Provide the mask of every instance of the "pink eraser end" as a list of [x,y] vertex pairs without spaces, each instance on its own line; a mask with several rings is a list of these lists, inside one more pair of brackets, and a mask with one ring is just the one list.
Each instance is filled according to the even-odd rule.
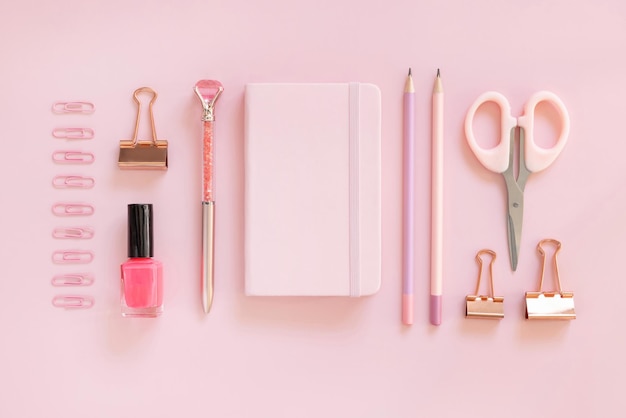
[[430,295],[430,320],[431,324],[436,325],[440,325],[442,318],[442,295]]
[[402,297],[402,323],[406,325],[413,325],[413,295],[403,294]]

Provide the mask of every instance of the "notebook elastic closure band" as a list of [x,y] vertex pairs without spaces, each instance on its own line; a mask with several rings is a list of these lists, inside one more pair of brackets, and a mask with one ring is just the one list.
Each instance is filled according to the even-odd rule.
[[349,187],[349,234],[350,268],[350,297],[361,297],[360,250],[360,241],[359,196],[359,147],[360,135],[359,131],[360,119],[360,83],[354,82],[349,83]]

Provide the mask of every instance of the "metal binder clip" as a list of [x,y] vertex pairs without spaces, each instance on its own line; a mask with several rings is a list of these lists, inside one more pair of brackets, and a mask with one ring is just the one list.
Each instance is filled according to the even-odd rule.
[[94,281],[93,275],[84,273],[80,273],[78,274],[66,274],[54,276],[51,281],[52,286],[58,287],[75,286],[91,286]]
[[92,296],[78,295],[56,295],[52,300],[52,305],[55,307],[67,309],[86,309],[91,308],[95,302]]
[[[554,239],[544,239],[538,243],[537,248],[543,258],[541,275],[538,292],[526,292],[526,319],[575,319],[574,296],[573,292],[565,292],[561,290],[561,286],[557,261],[557,255],[561,248],[561,243]],[[556,291],[543,292],[543,285],[546,263],[546,254],[542,247],[543,243],[553,243],[556,247],[553,258],[555,280],[557,287]]]
[[93,252],[86,250],[58,250],[53,252],[52,257],[53,263],[58,264],[87,264],[94,260],[94,256]]
[[93,103],[89,102],[55,102],[52,107],[53,113],[58,114],[68,113],[77,114],[90,114],[95,111],[95,107]]
[[93,177],[89,177],[72,175],[62,175],[54,177],[52,183],[53,187],[60,189],[64,188],[85,189],[93,188],[95,184],[95,181]]
[[[167,140],[157,140],[153,112],[153,105],[157,97],[157,93],[149,87],[143,87],[136,90],[133,95],[134,100],[137,104],[137,114],[133,140],[121,140],[118,165],[122,169],[140,169],[167,170],[168,166],[168,144]],[[149,104],[149,114],[152,133],[152,140],[142,141],[138,140],[138,133],[141,110],[141,104],[138,98],[138,94],[143,92],[151,93],[153,96]]]
[[54,138],[65,139],[93,139],[95,133],[92,128],[72,127],[66,127],[62,128],[56,128],[52,131],[52,135]]
[[52,159],[55,163],[62,164],[90,164],[94,162],[95,158],[94,154],[89,152],[73,151],[55,151],[52,155]]
[[[472,318],[502,319],[504,315],[503,297],[494,296],[493,275],[493,267],[496,257],[496,253],[490,250],[484,249],[477,253],[476,260],[479,266],[479,270],[476,288],[474,295],[466,295],[466,318]],[[483,263],[481,257],[484,253],[492,256],[489,266],[490,283],[489,288],[489,296],[479,294]]]

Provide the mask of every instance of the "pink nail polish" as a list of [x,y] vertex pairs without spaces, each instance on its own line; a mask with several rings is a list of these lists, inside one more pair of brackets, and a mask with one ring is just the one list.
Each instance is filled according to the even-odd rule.
[[161,262],[153,258],[153,223],[152,204],[128,204],[128,260],[121,265],[121,296],[122,316],[127,317],[157,317],[163,312],[163,268]]

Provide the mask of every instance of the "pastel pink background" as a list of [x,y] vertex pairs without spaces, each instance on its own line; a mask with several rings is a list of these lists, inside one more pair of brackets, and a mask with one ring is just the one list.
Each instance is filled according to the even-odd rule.
[[[178,417],[203,415],[221,417],[448,417],[465,416],[618,417],[624,414],[623,378],[626,371],[623,316],[626,180],[623,170],[626,79],[626,4],[622,1],[373,1],[321,0],[313,2],[273,1],[21,1],[0,4],[0,118],[3,138],[0,295],[0,417]],[[383,286],[378,294],[369,298],[251,298],[243,296],[243,95],[245,82],[304,82],[359,81],[378,84],[383,96]],[[567,148],[551,168],[530,178],[526,190],[526,210],[520,265],[513,275],[508,265],[502,179],[482,168],[467,147],[462,129],[466,110],[481,92],[494,89],[508,96],[517,115],[531,92],[548,88],[563,98],[573,122]],[[128,320],[119,316],[119,265],[126,255],[126,203],[155,203],[157,257],[165,263],[165,314],[157,320]],[[51,276],[65,270],[50,263],[51,251],[64,247],[49,236],[53,227],[65,223],[49,214],[52,203],[73,199],[93,202],[96,237],[82,247],[95,251],[93,295],[97,304],[90,311],[68,312],[51,307]],[[211,315],[203,315],[199,295],[200,156],[201,108],[191,89],[197,79],[218,78],[226,87],[217,109],[215,157],[215,194],[217,202],[216,296]],[[401,109],[403,84],[408,66],[412,66],[417,93],[416,323],[410,328],[400,325],[401,159]],[[428,325],[430,94],[436,69],[441,68],[446,93],[445,140],[445,272],[443,324],[438,328]],[[535,287],[539,269],[535,243],[549,236],[563,241],[560,264],[564,287],[575,292],[578,318],[572,322],[528,322],[523,319],[523,294]],[[131,92],[146,84],[160,93],[154,109],[158,136],[171,142],[169,172],[120,172],[116,166],[118,140],[132,136],[135,113]],[[70,171],[51,164],[51,152],[66,147],[49,134],[55,126],[83,124],[96,129],[96,138],[83,147],[96,153],[96,164],[80,171],[97,177],[95,190],[72,192],[51,189],[52,176]],[[464,319],[464,296],[473,290],[476,274],[475,253],[486,246],[500,254],[495,266],[496,292],[505,296],[506,318],[499,323]],[[95,115],[78,117],[52,115],[50,105],[57,100],[91,100],[98,106]]]

